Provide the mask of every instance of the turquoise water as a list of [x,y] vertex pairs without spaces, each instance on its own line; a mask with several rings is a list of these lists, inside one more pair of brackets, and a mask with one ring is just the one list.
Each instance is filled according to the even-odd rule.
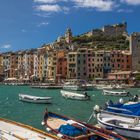
[[[114,101],[117,101],[120,97],[107,96],[103,96],[101,90],[97,90],[95,89],[86,92],[90,95],[91,95],[91,101],[87,101],[67,100],[61,97],[60,90],[35,89],[31,88],[28,86],[6,86],[0,85],[0,117],[6,118],[12,120],[26,124],[30,125],[37,128],[42,129],[41,123],[43,116],[45,108],[47,107],[49,111],[50,111],[67,116],[83,121],[87,121],[92,112],[93,107],[97,104],[99,105],[103,105],[104,103],[110,99]],[[30,94],[30,95],[41,96],[49,96],[53,98],[53,103],[51,104],[36,104],[23,102],[18,100],[18,95],[19,93]],[[135,89],[131,89],[127,90],[129,91],[133,94],[140,94],[140,89],[136,88]],[[93,120],[89,123],[96,124],[96,119],[91,119]]]

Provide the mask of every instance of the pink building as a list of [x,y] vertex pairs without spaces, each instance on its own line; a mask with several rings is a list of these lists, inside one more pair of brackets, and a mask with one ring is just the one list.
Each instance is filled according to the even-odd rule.
[[130,52],[121,51],[119,50],[114,50],[116,51],[112,51],[111,54],[111,59],[112,71],[111,69],[112,72],[119,71],[131,71],[132,67],[132,54],[131,56]]

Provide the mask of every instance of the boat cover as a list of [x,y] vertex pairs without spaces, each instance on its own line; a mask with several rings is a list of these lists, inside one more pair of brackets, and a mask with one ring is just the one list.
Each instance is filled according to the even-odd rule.
[[80,129],[68,124],[66,125],[61,125],[58,131],[63,134],[70,136],[74,136],[72,137],[77,136],[78,136],[82,134],[86,134],[86,128],[84,128]]
[[107,107],[107,111],[118,113],[126,114],[131,115],[140,116],[140,103],[136,103],[128,105],[127,103],[127,105],[118,103],[116,104],[111,104]]

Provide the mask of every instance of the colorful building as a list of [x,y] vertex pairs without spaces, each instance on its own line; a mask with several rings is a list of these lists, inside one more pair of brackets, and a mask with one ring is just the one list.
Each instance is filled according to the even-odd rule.
[[113,51],[111,51],[111,66],[112,64],[111,68],[112,66],[111,70],[112,72],[119,71],[131,71],[131,64],[132,66],[131,57],[131,53],[127,51],[115,50]]
[[18,78],[18,53],[11,53],[10,56],[10,64],[9,73],[9,77],[7,78]]
[[140,71],[140,32],[138,33],[132,33],[130,37],[130,52],[132,55],[132,71]]
[[57,52],[57,56],[56,69],[56,79],[58,79],[58,81],[62,79],[66,79],[67,75],[67,60],[66,55],[67,51],[65,50],[61,50]]

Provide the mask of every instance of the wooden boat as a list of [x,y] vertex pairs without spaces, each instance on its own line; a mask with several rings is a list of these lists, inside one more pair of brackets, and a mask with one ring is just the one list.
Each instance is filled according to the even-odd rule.
[[129,94],[129,92],[125,91],[115,91],[107,90],[103,90],[103,93],[101,94],[105,95],[116,96],[128,96]]
[[27,102],[36,103],[51,103],[52,101],[51,102],[51,97],[44,97],[34,96],[23,94],[19,94],[19,100]]
[[140,123],[139,118],[131,117],[125,117],[118,115],[111,114],[113,115],[106,114],[102,112],[98,114],[97,117],[98,123],[99,123],[101,127],[112,130],[116,132],[121,135],[128,137],[139,139],[140,139]]
[[56,114],[57,113],[48,112],[46,116],[46,114],[44,115],[44,119],[42,123],[46,128],[47,131],[51,132],[64,139],[75,140],[90,140],[94,139],[103,140],[115,140],[117,139],[122,140],[126,140],[126,139],[122,137],[117,134],[111,132],[104,129],[100,128],[84,123],[83,123],[79,121],[74,120],[70,118]]
[[0,140],[28,140],[26,139],[31,140],[31,139],[34,140],[56,140],[61,139],[57,137],[42,131],[27,125],[26,125],[12,121],[1,118],[0,119]]
[[84,94],[81,94],[73,92],[62,90],[60,91],[62,96],[67,99],[80,100],[89,100],[90,98],[90,96],[86,94],[88,93],[84,92]]

